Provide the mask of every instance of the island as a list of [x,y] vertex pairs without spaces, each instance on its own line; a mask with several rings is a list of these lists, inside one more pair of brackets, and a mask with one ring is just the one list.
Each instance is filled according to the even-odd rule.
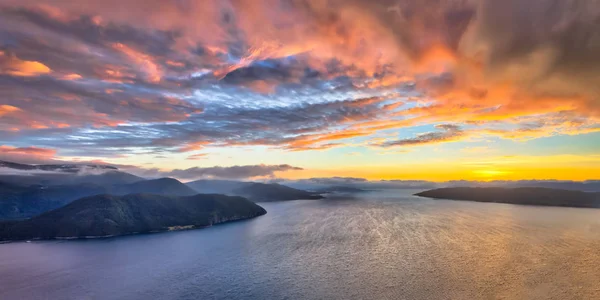
[[287,186],[274,183],[267,184],[265,183],[253,183],[239,188],[232,191],[232,194],[246,197],[252,201],[257,202],[272,202],[277,201],[300,200],[308,200],[323,199],[324,197],[319,194],[293,188]]
[[27,220],[12,222],[4,222],[0,227],[0,240],[51,239],[92,238],[175,230],[201,228],[221,223],[252,218],[266,214],[266,210],[260,206],[242,197],[213,194],[199,194],[192,196],[170,196],[150,194],[130,194],[122,196],[104,194],[82,198],[55,210],[47,212]]
[[322,193],[357,193],[368,192],[368,190],[350,186],[327,186],[329,187],[325,187],[317,189],[316,190],[317,192]]
[[307,191],[275,183],[244,182],[240,181],[218,180],[208,180],[204,179],[186,183],[186,185],[200,193],[214,193],[246,197],[255,202],[271,202],[278,201],[301,200],[307,200],[320,199],[324,198],[320,193]]
[[587,192],[535,187],[506,188],[496,187],[453,187],[451,188],[440,188],[426,191],[415,194],[417,196],[438,199],[461,200],[467,201],[484,202],[503,203],[525,205],[552,206],[567,207],[596,208],[600,208],[600,193],[594,192]]

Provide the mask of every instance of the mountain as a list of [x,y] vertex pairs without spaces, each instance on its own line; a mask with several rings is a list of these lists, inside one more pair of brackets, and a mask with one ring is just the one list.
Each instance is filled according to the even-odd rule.
[[350,186],[341,186],[337,185],[339,186],[329,186],[321,188],[316,189],[317,192],[322,193],[357,193],[369,191],[367,190]]
[[123,185],[114,186],[113,188],[109,190],[109,193],[119,195],[135,193],[143,193],[178,196],[188,196],[197,194],[196,191],[177,180],[172,178],[162,178],[158,179],[138,181],[134,183]]
[[283,201],[290,200],[297,200],[320,199],[324,198],[321,195],[314,193],[285,186],[278,184],[252,183],[233,190],[233,194],[245,197],[251,200],[257,202]]
[[5,223],[1,227],[0,240],[71,238],[100,237],[183,229],[199,228],[226,222],[251,218],[266,214],[265,210],[261,207],[244,198],[213,194],[200,194],[193,196],[181,197],[146,194],[131,194],[123,196],[115,196],[103,194],[79,199],[65,206],[25,221],[9,223]]
[[267,183],[247,182],[223,180],[196,180],[185,184],[200,193],[216,193],[239,196],[245,197],[256,202],[282,201],[291,200],[318,199],[324,198],[317,193],[310,192],[274,183]]
[[470,201],[503,203],[529,205],[554,206],[571,207],[596,208],[600,208],[600,193],[592,193],[579,191],[529,187],[515,188],[481,187],[457,187],[453,188],[443,188],[430,190],[415,194],[418,196],[439,199],[461,200]]
[[49,186],[39,185],[23,186],[4,182],[0,182],[0,220],[20,219],[29,218],[47,211],[61,207],[79,198],[89,196],[101,194],[109,194],[122,195],[136,193],[149,193],[162,195],[185,196],[197,194],[198,193],[175,179],[169,178],[163,178],[159,179],[138,181],[134,183],[119,185],[99,185],[87,183],[64,185]]
[[569,190],[577,190],[587,192],[600,192],[600,180],[572,181],[550,180],[529,180],[507,181],[489,181],[483,182],[473,181],[460,180],[456,181],[450,181],[443,184],[443,187],[462,187],[466,186],[479,187],[502,187],[507,188],[530,187],[535,187],[556,189]]
[[19,219],[28,218],[62,206],[76,199],[86,196],[105,193],[106,189],[103,187],[91,184],[70,185],[48,186],[34,185],[26,187],[9,183],[0,182],[0,220]]
[[200,193],[210,193],[227,194],[231,194],[235,190],[244,186],[251,185],[253,182],[247,182],[227,180],[217,180],[203,179],[186,183],[187,186],[191,188]]

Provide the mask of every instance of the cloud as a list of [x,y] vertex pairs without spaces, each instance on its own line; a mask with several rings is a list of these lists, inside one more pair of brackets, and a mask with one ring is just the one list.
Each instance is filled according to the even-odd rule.
[[20,111],[20,109],[16,107],[9,105],[0,105],[0,116],[8,114],[14,112]]
[[33,147],[14,147],[10,146],[0,145],[0,160],[12,161],[16,161],[28,163],[36,163],[42,161],[52,160],[55,156],[57,151],[54,149],[43,148]]
[[171,171],[163,172],[156,170],[152,170],[146,171],[143,175],[147,177],[173,177],[181,179],[188,180],[203,178],[241,179],[255,178],[260,177],[271,177],[280,172],[303,170],[302,168],[292,166],[287,164],[275,165],[248,165],[224,167],[219,166],[209,167],[195,167],[187,169],[176,169]]
[[564,134],[582,134],[599,131],[600,103],[598,44],[600,8],[595,0],[536,1],[454,0],[417,1],[413,0],[368,0],[237,1],[179,1],[170,3],[154,0],[68,2],[62,1],[2,0],[0,6],[0,135],[6,143],[54,148],[76,155],[86,153],[105,157],[125,153],[154,153],[187,152],[209,147],[260,145],[292,151],[324,151],[357,141],[378,145],[379,133],[393,131],[400,134],[408,127],[437,124],[457,124],[460,128],[443,128],[408,139],[386,142],[380,146],[413,145],[458,140],[471,133],[517,140]]
[[364,178],[348,177],[322,177],[318,178],[310,178],[301,180],[301,181],[313,183],[317,184],[330,185],[346,184],[357,183],[363,183],[368,181],[368,180]]
[[378,144],[378,146],[386,148],[390,147],[401,146],[413,146],[437,143],[441,143],[446,142],[455,141],[465,137],[466,134],[459,126],[451,124],[444,124],[440,125],[436,125],[435,128],[441,131],[424,133],[420,134],[413,138],[402,139],[390,141]]
[[186,158],[188,160],[197,160],[206,159],[208,155],[209,154],[204,153],[201,153],[197,154],[191,155]]
[[35,61],[20,60],[17,56],[8,54],[0,50],[0,73],[15,76],[22,77],[35,76],[49,73],[52,70],[42,63]]

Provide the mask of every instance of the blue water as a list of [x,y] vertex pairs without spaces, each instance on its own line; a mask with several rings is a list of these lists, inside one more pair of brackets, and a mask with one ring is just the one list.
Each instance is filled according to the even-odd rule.
[[262,203],[269,214],[254,219],[196,230],[92,240],[20,242],[0,245],[0,299],[458,299],[600,299],[600,209],[557,208],[423,199],[410,196],[413,191],[369,192],[360,196],[321,200]]

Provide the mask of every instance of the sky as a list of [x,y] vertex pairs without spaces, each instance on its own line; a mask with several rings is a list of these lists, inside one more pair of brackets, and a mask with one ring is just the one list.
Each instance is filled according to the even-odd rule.
[[205,177],[230,178],[299,178],[344,176],[370,179],[477,180],[559,179],[577,180],[600,179],[600,3],[595,0],[285,0],[141,0],[65,1],[0,0],[0,159],[26,163],[73,162],[109,163],[140,175],[164,174],[187,180]]

